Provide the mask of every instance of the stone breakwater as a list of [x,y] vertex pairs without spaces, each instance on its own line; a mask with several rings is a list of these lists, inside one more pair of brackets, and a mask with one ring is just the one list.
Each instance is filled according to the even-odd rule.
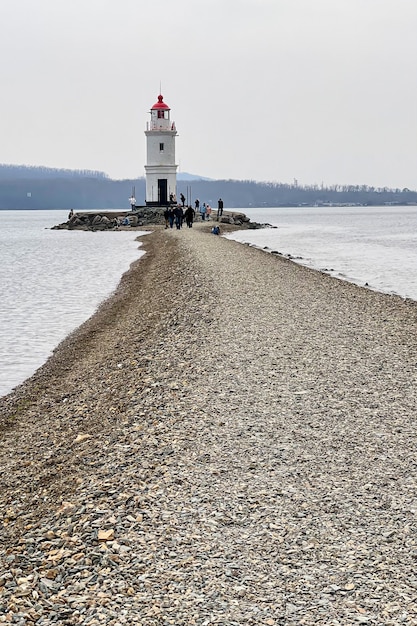
[[1,402],[0,623],[109,625],[286,625],[417,624],[417,345],[417,305],[366,290],[297,265],[288,260],[209,234],[204,223],[180,232],[157,228],[143,240],[146,253],[123,278],[115,296],[60,346],[49,361],[28,381]]
[[[164,212],[163,208],[138,207],[135,211],[77,212],[65,222],[53,227],[54,230],[91,230],[95,231],[100,230],[116,230],[125,229],[131,227],[142,227],[152,225],[160,225],[165,224]],[[266,227],[270,225],[253,222],[244,214],[236,211],[225,211],[218,221],[222,224],[231,225],[238,227],[244,226],[247,229],[254,229]],[[196,222],[201,221],[201,216],[197,213],[195,218]],[[214,211],[211,221],[216,221],[216,211]],[[126,218],[129,223],[126,223]]]

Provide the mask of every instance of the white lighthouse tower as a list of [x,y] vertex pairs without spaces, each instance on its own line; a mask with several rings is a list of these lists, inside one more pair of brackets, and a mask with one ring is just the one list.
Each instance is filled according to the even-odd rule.
[[147,124],[145,134],[147,138],[147,162],[145,166],[146,176],[146,206],[166,206],[172,198],[176,198],[176,174],[177,166],[175,162],[175,138],[177,134],[175,123],[170,121],[170,109],[167,104],[163,102],[163,96],[159,95],[158,100],[150,110],[151,120]]

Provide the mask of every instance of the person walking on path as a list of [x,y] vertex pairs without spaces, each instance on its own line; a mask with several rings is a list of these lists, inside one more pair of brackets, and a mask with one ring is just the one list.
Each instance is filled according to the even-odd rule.
[[200,212],[202,220],[205,221],[206,214],[207,208],[205,203],[204,202],[200,209]]
[[180,198],[182,205],[183,208],[185,204],[185,197],[183,193],[180,194]]
[[191,205],[186,208],[184,215],[186,222],[188,228],[192,228],[194,219],[195,215],[195,212]]
[[181,230],[182,226],[184,214],[183,208],[179,204],[174,210],[176,228]]
[[167,207],[164,212],[165,224],[165,229],[168,229],[169,225],[169,220],[170,210],[172,213],[172,210],[171,209]]
[[219,217],[223,215],[223,200],[220,198],[219,197],[218,204],[217,219],[218,221]]
[[168,216],[169,226],[172,230],[173,227],[175,217],[173,208],[168,208],[167,212]]

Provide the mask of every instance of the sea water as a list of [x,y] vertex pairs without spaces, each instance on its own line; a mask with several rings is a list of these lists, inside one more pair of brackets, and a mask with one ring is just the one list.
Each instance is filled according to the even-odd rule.
[[403,207],[385,207],[306,207],[284,208],[256,208],[240,209],[253,221],[272,224],[276,228],[237,231],[226,237],[289,256],[296,262],[377,291],[417,300],[417,206]]
[[57,344],[94,313],[98,307],[116,288],[123,273],[127,271],[130,265],[144,253],[140,249],[141,243],[134,240],[142,233],[137,231],[113,231],[93,232],[58,230],[50,230],[55,225],[67,220],[67,211],[0,211],[0,395],[4,395],[35,372],[48,358]]

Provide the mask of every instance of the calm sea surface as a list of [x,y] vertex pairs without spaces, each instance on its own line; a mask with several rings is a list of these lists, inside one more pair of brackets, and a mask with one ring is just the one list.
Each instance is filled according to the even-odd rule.
[[334,276],[361,285],[367,284],[371,289],[417,300],[417,207],[359,207],[275,208],[265,209],[261,208],[241,209],[254,221],[276,225],[276,229],[241,231],[227,236],[233,239],[292,256],[296,262],[317,269],[323,270]]
[[4,395],[31,375],[44,363],[58,343],[95,312],[99,304],[115,290],[123,273],[128,270],[131,263],[144,253],[139,250],[141,244],[134,239],[141,233],[137,231],[106,232],[54,231],[51,227],[67,220],[67,211],[0,211],[0,395]]

